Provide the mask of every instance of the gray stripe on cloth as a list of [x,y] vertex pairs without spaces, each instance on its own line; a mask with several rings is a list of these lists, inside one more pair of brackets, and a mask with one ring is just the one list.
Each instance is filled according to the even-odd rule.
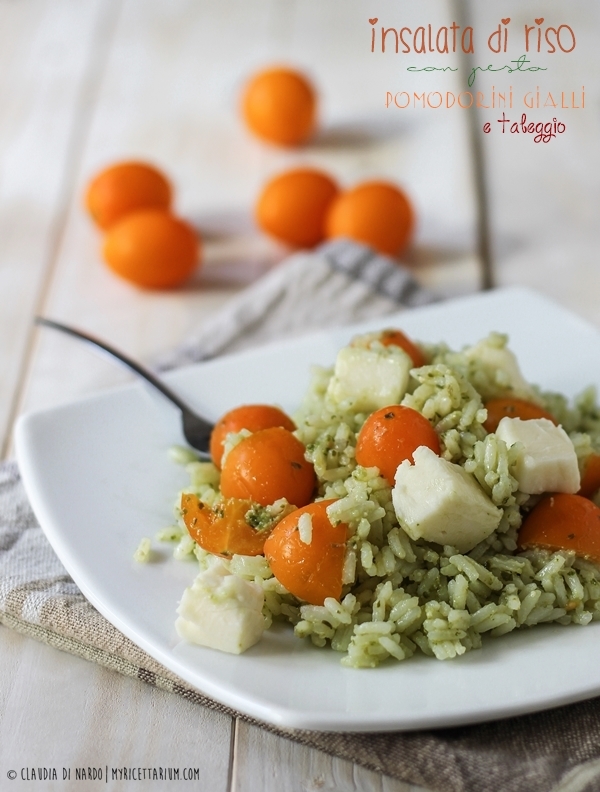
[[336,240],[312,252],[300,252],[291,256],[229,302],[216,317],[210,319],[180,348],[156,361],[154,367],[161,372],[219,355],[228,354],[260,345],[278,338],[291,338],[308,332],[366,320],[397,312],[400,308],[432,303],[436,298],[431,292],[420,286],[408,269],[390,257],[378,255],[365,246],[343,240]]
[[415,307],[433,302],[436,298],[431,292],[420,285],[408,269],[389,257],[376,253],[368,247],[346,240],[336,240],[325,244],[319,248],[319,254],[324,256],[335,270],[345,273],[351,277],[366,284],[374,291],[396,302],[398,306]]

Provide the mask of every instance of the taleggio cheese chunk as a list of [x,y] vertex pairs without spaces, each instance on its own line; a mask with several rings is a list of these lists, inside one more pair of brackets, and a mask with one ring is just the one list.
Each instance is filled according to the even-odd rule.
[[580,488],[580,475],[576,453],[572,442],[562,427],[554,425],[550,420],[542,418],[526,420],[505,417],[498,424],[496,435],[510,447],[517,442],[523,444],[515,468],[511,472],[518,481],[520,490],[527,494],[539,494],[547,492],[577,493]]
[[221,560],[216,559],[209,568],[198,575],[192,585],[185,590],[177,611],[179,615],[174,625],[180,637],[187,641],[230,653],[240,654],[260,640],[265,627],[262,611],[264,595],[260,586],[230,573]]
[[412,359],[399,347],[390,347],[383,350],[374,350],[357,347],[344,347],[339,352],[336,359],[334,374],[328,386],[327,395],[328,399],[336,403],[345,403],[354,410],[371,412],[386,406],[399,403],[406,392],[409,380],[409,373],[413,365]]
[[465,350],[464,354],[469,359],[478,361],[493,378],[496,384],[516,396],[528,400],[537,401],[534,392],[521,373],[516,357],[512,351],[505,346],[496,346],[489,337]]
[[407,459],[399,465],[392,494],[394,508],[401,525],[413,540],[422,539],[444,545],[452,545],[462,553],[468,552],[496,529],[502,516],[502,511],[496,507],[472,477],[459,466],[441,458],[424,445],[413,452],[414,465]]

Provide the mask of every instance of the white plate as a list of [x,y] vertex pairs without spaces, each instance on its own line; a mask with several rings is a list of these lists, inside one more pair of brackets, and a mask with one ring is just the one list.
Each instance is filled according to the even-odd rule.
[[[138,566],[131,557],[141,538],[172,522],[172,508],[177,490],[187,483],[185,472],[168,461],[167,448],[180,440],[175,412],[149,398],[143,385],[132,385],[62,407],[22,416],[17,428],[17,454],[25,485],[37,516],[54,549],[84,594],[108,620],[164,665],[203,693],[248,715],[279,726],[323,730],[366,731],[412,729],[459,724],[530,712],[600,694],[600,667],[597,650],[600,639],[600,622],[584,627],[545,626],[485,641],[483,649],[447,663],[421,657],[371,670],[343,669],[335,652],[315,649],[283,627],[266,633],[262,642],[239,657],[180,643],[173,628],[176,607],[183,590],[195,577],[195,564],[170,560],[168,547],[162,562]],[[580,320],[532,292],[507,289],[428,307],[370,323],[368,329],[398,325],[419,341],[445,341],[454,347],[477,341],[493,329],[509,333],[526,378],[545,387],[572,395],[600,377],[600,333]],[[269,401],[293,411],[307,385],[310,363],[331,364],[338,349],[361,327],[333,331],[186,368],[167,377],[191,403],[212,419],[239,403]]]

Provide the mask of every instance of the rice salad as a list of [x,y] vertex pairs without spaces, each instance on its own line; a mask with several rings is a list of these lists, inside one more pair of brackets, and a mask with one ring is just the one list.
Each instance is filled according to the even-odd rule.
[[[348,524],[340,598],[326,597],[322,605],[307,604],[288,592],[272,572],[264,555],[236,555],[219,559],[219,574],[247,582],[262,591],[262,625],[267,630],[274,621],[290,622],[297,637],[341,653],[341,664],[357,668],[374,667],[385,661],[403,661],[418,652],[444,661],[481,647],[483,635],[498,637],[517,629],[550,622],[584,625],[600,618],[600,573],[596,564],[568,549],[518,548],[517,538],[524,516],[540,499],[540,495],[521,491],[516,473],[523,450],[520,442],[510,444],[485,428],[488,400],[508,394],[527,399],[551,413],[569,437],[581,473],[589,457],[600,448],[600,418],[593,389],[587,390],[571,404],[561,394],[545,393],[525,381],[504,335],[496,333],[458,352],[443,344],[419,346],[426,365],[409,367],[398,403],[416,410],[431,424],[440,441],[440,459],[455,466],[485,497],[496,515],[495,528],[469,550],[413,536],[394,505],[394,488],[376,466],[365,467],[356,463],[357,436],[374,408],[369,402],[371,383],[358,376],[348,390],[339,378],[340,357],[335,368],[314,367],[310,387],[294,417],[295,435],[305,447],[305,459],[313,465],[317,483],[313,500],[334,500],[326,509],[330,522]],[[183,492],[195,495],[204,506],[214,510],[221,503],[220,470],[212,463],[198,461],[190,450],[175,449],[173,458],[187,467],[191,483]],[[196,559],[202,573],[212,570],[216,557],[199,546],[187,532],[181,513],[181,493],[177,501],[178,524],[162,531],[158,539],[175,542],[175,558]],[[246,512],[246,520],[254,529],[268,531],[292,509],[284,498],[266,506],[254,505]],[[345,350],[364,350],[379,364],[406,354],[401,348],[383,345],[381,332],[356,337]],[[309,516],[298,524],[302,542],[312,542],[312,524]],[[224,449],[226,456],[250,432],[228,434]]]

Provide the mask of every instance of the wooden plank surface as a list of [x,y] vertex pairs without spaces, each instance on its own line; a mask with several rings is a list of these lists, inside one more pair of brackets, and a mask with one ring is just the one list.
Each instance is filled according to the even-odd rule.
[[427,792],[423,788],[396,780],[341,759],[335,758],[292,741],[279,738],[260,729],[238,721],[233,759],[232,792],[320,792],[325,789],[340,792]]
[[[71,164],[87,119],[112,20],[112,4],[93,0],[80,7],[74,0],[29,0],[20,4],[3,0],[0,4],[0,228],[0,363],[0,438],[6,438],[32,331],[31,317],[42,296],[52,268],[66,204],[70,198]],[[6,444],[0,443],[0,454],[6,453]]]
[[[373,56],[365,44],[369,16],[379,13],[378,3],[306,0],[228,0],[219,4],[189,0],[128,0],[81,5],[71,2],[9,4],[1,1],[0,13],[23,15],[8,18],[7,31],[18,30],[25,44],[37,36],[60,52],[66,75],[48,72],[43,94],[32,90],[21,99],[25,108],[43,107],[39,126],[30,122],[13,132],[17,140],[31,141],[20,156],[28,178],[26,195],[44,209],[28,219],[17,203],[14,214],[23,225],[15,250],[21,259],[34,261],[26,276],[18,272],[10,249],[0,253],[9,263],[11,299],[0,298],[0,340],[8,327],[17,329],[17,345],[0,344],[9,375],[2,391],[5,428],[13,404],[20,410],[50,406],[123,381],[127,375],[68,340],[48,332],[37,334],[31,356],[26,353],[33,310],[87,328],[146,361],[177,344],[240,289],[282,258],[286,251],[261,236],[253,225],[251,206],[266,177],[286,167],[306,161],[329,170],[346,186],[366,178],[385,176],[405,184],[417,207],[421,223],[411,262],[422,281],[446,294],[476,290],[479,278],[474,239],[474,201],[470,158],[463,114],[387,113],[384,103],[385,92],[396,87],[397,66],[392,52]],[[230,720],[158,692],[0,630],[0,675],[14,680],[12,688],[1,688],[0,766],[11,758],[29,764],[42,731],[49,761],[84,764],[144,761],[156,753],[166,764],[186,763],[186,754],[202,757],[206,789],[316,789],[408,791],[408,786],[240,724],[236,731],[230,768]],[[114,278],[100,262],[100,238],[83,212],[80,199],[91,174],[109,162],[129,157],[148,158],[166,169],[177,186],[176,210],[197,224],[204,237],[204,267],[184,290],[167,293],[142,292]],[[322,131],[312,145],[298,152],[264,147],[246,134],[237,115],[238,96],[245,77],[258,67],[283,60],[304,67],[320,86],[323,110]],[[447,0],[427,0],[427,20],[441,24],[451,18]],[[402,12],[406,21],[422,19],[423,9],[403,0]],[[10,221],[9,206],[0,204],[0,223]],[[94,742],[92,724],[101,719],[104,725]],[[34,180],[47,165],[43,190]],[[37,77],[39,58],[27,68]],[[25,188],[16,175],[15,194]],[[15,69],[25,68],[15,54]],[[411,87],[405,74],[400,87]],[[28,688],[25,673],[34,678]]]
[[[188,784],[189,788],[227,792],[228,786],[232,722],[230,718],[190,703],[181,698],[44,645],[4,628],[0,630],[1,667],[4,681],[0,686],[0,766],[2,773],[2,789],[7,785],[6,774],[11,768],[19,772],[14,788],[23,789],[92,791],[100,788],[120,792],[145,788],[163,792],[185,782],[153,781],[146,785],[138,780],[113,780],[113,769],[140,768],[197,768],[200,772],[200,782]],[[29,787],[21,775],[21,769],[47,768],[57,770],[57,782],[30,780]],[[76,780],[76,768],[103,770],[102,781]],[[63,780],[62,767],[71,769],[71,780]],[[109,781],[104,770],[109,767]]]
[[[367,13],[356,5],[350,14],[341,0],[332,0],[322,26],[312,31],[320,6],[313,1],[281,7],[275,0],[247,4],[239,0],[220,5],[200,3],[125,2],[108,62],[71,203],[53,281],[42,308],[46,314],[84,327],[146,360],[174,346],[233,293],[279,259],[285,252],[257,232],[252,222],[252,205],[266,177],[282,168],[309,161],[332,172],[345,184],[380,175],[405,183],[417,206],[420,226],[415,252],[416,272],[428,283],[447,293],[476,290],[479,276],[474,252],[474,210],[469,157],[461,114],[439,118],[414,111],[409,121],[385,115],[382,96],[394,63],[385,56],[374,60],[363,42]],[[99,238],[81,209],[81,196],[89,176],[105,163],[133,156],[152,159],[165,168],[177,185],[177,210],[197,223],[206,238],[204,269],[182,293],[145,293],[114,278],[99,261]],[[323,133],[312,146],[298,152],[269,148],[251,138],[240,123],[237,110],[240,88],[248,72],[283,57],[314,73],[323,94]],[[72,343],[45,332],[39,339],[21,409],[49,405],[123,380],[123,375],[106,364],[87,365],[88,351],[73,349]],[[442,20],[449,14],[446,1],[431,3],[432,11]],[[330,36],[336,20],[344,20],[344,35]],[[369,79],[352,78],[368,69]]]
[[[502,14],[511,19],[508,60],[523,53],[524,26],[545,29],[568,24],[576,34],[576,46],[572,53],[548,53],[545,41],[539,54],[532,31],[530,65],[547,70],[530,74],[525,73],[482,75],[477,78],[479,89],[490,95],[492,84],[499,93],[513,85],[514,107],[504,112],[513,121],[520,121],[524,111],[530,121],[549,123],[555,118],[566,125],[566,131],[547,142],[535,142],[532,134],[501,133],[497,119],[503,116],[501,108],[480,111],[481,123],[489,120],[494,128],[484,139],[493,228],[493,242],[497,284],[502,285],[525,285],[542,292],[599,326],[598,296],[600,287],[598,208],[600,204],[600,151],[597,142],[600,137],[600,52],[596,44],[600,21],[600,5],[592,0],[571,4],[538,0],[524,4],[514,0],[502,3]],[[492,31],[499,22],[497,5],[471,3],[474,23],[480,31]],[[523,104],[523,96],[530,91],[535,97],[539,88],[541,108],[530,109]],[[479,56],[478,61],[493,62],[497,67],[505,63],[507,55]],[[582,107],[581,87],[585,87],[585,107]],[[538,27],[536,17],[545,21]]]

